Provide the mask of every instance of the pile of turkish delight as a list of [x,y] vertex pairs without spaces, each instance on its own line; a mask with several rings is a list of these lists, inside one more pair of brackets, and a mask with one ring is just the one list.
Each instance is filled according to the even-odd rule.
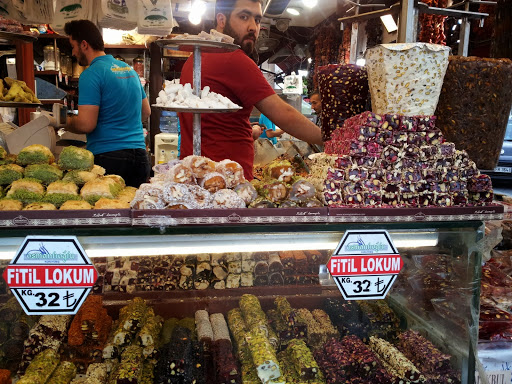
[[480,173],[465,151],[456,150],[453,143],[445,141],[441,132],[435,128],[436,116],[404,116],[387,114],[382,116],[369,112],[364,112],[345,121],[343,127],[333,132],[332,139],[325,144],[325,153],[338,155],[334,168],[329,168],[324,187],[324,200],[331,207],[357,206],[362,207],[411,207],[483,205],[492,202],[493,196],[492,185],[489,176]]

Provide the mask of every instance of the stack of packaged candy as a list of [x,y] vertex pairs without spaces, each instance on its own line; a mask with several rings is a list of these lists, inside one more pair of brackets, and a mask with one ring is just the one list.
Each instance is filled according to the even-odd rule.
[[435,128],[435,116],[423,116],[379,115],[369,112],[365,112],[345,121],[344,127],[334,132],[331,140],[325,143],[325,153],[337,155],[335,167],[328,170],[324,186],[324,198],[327,205],[331,207],[416,207],[439,206],[443,207],[484,205],[492,202],[493,192],[490,177],[480,173],[475,164],[464,151],[456,150],[455,145],[445,141],[441,132]]

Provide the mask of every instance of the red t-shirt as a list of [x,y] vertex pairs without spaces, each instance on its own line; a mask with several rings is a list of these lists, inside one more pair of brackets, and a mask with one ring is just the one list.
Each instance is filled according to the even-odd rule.
[[[210,90],[226,97],[244,108],[234,113],[214,113],[201,115],[201,145],[202,155],[210,158],[215,161],[229,159],[239,162],[244,169],[244,173],[247,180],[253,180],[254,143],[249,118],[254,104],[275,93],[257,66],[242,50],[238,50],[228,53],[202,53],[201,74],[201,87],[209,86]],[[181,146],[180,153],[181,159],[193,153],[193,113],[179,113],[181,132]],[[189,83],[193,84],[193,57],[189,57],[183,67],[180,80],[181,84]]]

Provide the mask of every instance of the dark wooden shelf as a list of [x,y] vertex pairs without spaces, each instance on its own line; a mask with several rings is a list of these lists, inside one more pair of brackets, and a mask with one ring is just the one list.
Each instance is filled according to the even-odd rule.
[[111,45],[107,44],[106,46],[105,44],[105,51],[111,51],[129,53],[140,53],[141,51],[148,50],[148,48],[144,45],[130,45],[126,44],[122,45]]
[[62,104],[65,102],[61,99],[42,99],[40,100],[42,104],[53,104],[58,103]]
[[58,75],[59,73],[59,71],[53,70],[45,70],[43,71],[36,71],[34,72],[34,76],[43,75]]
[[38,37],[39,40],[44,39],[68,39],[68,36],[57,34],[40,34]]

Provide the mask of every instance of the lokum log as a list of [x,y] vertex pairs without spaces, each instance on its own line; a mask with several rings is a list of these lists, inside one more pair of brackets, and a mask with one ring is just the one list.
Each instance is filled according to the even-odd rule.
[[77,370],[76,366],[72,362],[62,361],[53,372],[49,379],[48,378],[48,383],[57,384],[69,384],[72,379],[76,376]]
[[279,368],[278,361],[273,348],[263,330],[255,327],[250,330],[247,335],[246,338],[258,376],[264,383],[272,379],[280,377],[281,373]]
[[412,330],[408,330],[399,335],[397,347],[423,374],[436,374],[444,373],[451,368],[450,361],[450,356],[443,353],[428,340],[417,332]]
[[406,358],[400,351],[391,344],[385,340],[373,336],[370,337],[369,346],[381,359],[386,361],[398,374],[402,378],[414,382],[420,381],[421,374],[411,361]]

